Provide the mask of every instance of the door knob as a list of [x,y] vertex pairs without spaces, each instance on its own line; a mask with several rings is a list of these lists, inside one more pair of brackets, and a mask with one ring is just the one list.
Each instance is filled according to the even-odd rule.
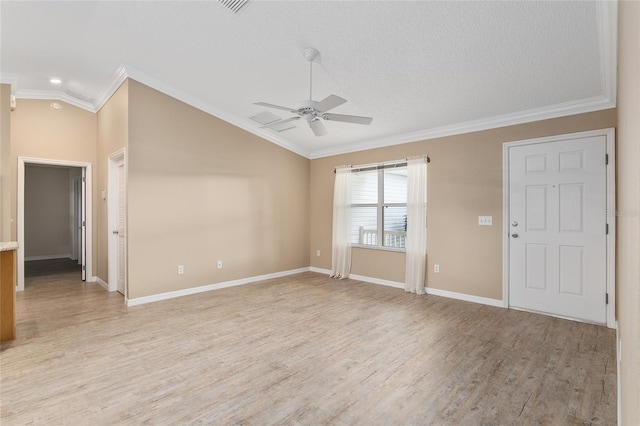
[[518,238],[518,233],[513,233],[512,236],[514,238]]
[[514,227],[517,227],[518,226],[518,222],[516,221],[512,221],[511,225]]

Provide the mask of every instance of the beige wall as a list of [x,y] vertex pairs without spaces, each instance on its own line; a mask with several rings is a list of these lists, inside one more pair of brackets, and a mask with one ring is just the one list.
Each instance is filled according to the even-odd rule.
[[[22,156],[67,161],[74,161],[90,163],[95,167],[96,161],[97,142],[96,131],[97,125],[96,114],[84,110],[63,102],[59,102],[64,107],[59,111],[55,111],[50,108],[51,101],[45,100],[32,100],[18,99],[16,110],[11,113],[11,151],[10,156],[11,168],[11,200],[17,200],[17,157]],[[94,198],[93,203],[93,223],[96,224],[96,181],[94,178],[93,187]],[[96,226],[94,226],[93,241],[93,264],[96,264]],[[11,228],[12,240],[16,240],[17,232],[15,220]],[[15,218],[17,214],[17,203],[12,206],[11,218]]]
[[[427,282],[429,287],[493,299],[502,299],[502,143],[507,142],[588,130],[616,127],[616,110],[597,112],[412,143],[311,160],[311,204],[310,253],[312,267],[331,269],[332,199],[335,166],[346,164],[354,165],[402,159],[412,155],[428,154],[431,160],[428,166],[428,195]],[[353,249],[352,273],[365,276],[404,283],[404,254],[367,249]],[[477,226],[478,215],[493,215],[493,226]],[[440,274],[432,273],[434,264],[440,264]],[[318,249],[322,252],[320,257],[315,256]]]
[[[309,266],[309,160],[136,82],[129,80],[128,212],[128,271],[129,297],[134,298],[237,279],[301,268]],[[177,264],[185,265],[184,275],[176,275]],[[223,260],[223,269],[216,269],[216,260]]]
[[72,233],[70,217],[72,216],[70,169],[61,167],[25,166],[24,229],[24,258],[39,257],[70,256],[72,251]]
[[618,178],[617,205],[617,282],[619,337],[622,344],[622,354],[620,367],[622,413],[621,424],[626,425],[640,424],[640,25],[640,2],[622,1],[619,5],[618,126],[617,143]]
[[10,107],[11,85],[1,84],[0,87],[0,241],[7,241],[11,240],[11,212],[12,206],[10,194],[11,194],[10,164],[10,136],[11,116]]
[[108,283],[108,239],[111,235],[108,231],[108,202],[102,198],[102,191],[108,191],[108,170],[109,156],[119,150],[128,146],[128,116],[129,112],[128,79],[121,86],[105,104],[97,114],[97,161],[96,182],[97,188],[96,201],[97,207],[96,212],[97,218],[96,229],[97,239],[96,243],[97,253],[96,276]]

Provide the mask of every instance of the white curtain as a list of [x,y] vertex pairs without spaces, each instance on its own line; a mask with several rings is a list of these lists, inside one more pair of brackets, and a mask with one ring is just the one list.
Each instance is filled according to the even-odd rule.
[[427,169],[426,156],[408,158],[407,163],[407,219],[405,291],[418,294],[425,294],[424,286],[426,263],[426,235],[427,177]]
[[351,169],[346,166],[341,166],[336,168],[335,184],[334,189],[333,220],[332,247],[332,266],[331,277],[340,279],[344,278],[348,278],[351,266],[351,240],[350,236],[351,228]]

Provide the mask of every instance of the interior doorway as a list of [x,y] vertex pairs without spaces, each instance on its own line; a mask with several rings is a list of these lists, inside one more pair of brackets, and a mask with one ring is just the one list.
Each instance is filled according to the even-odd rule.
[[25,254],[25,277],[64,273],[76,273],[79,279],[82,274],[84,243],[82,236],[83,219],[82,214],[84,198],[82,184],[83,168],[54,165],[29,164],[25,166],[25,198],[24,218],[25,240],[24,248]]
[[[17,253],[17,291],[23,291],[25,283],[25,260],[41,260],[70,259],[76,255],[81,265],[82,280],[93,281],[92,254],[92,168],[90,163],[25,157],[18,157],[17,217],[17,234],[19,247]],[[65,205],[60,207],[68,212],[65,218],[66,223],[60,226],[47,228],[49,233],[47,244],[28,254],[27,250],[34,247],[33,237],[43,230],[36,230],[34,234],[31,229],[25,231],[26,215],[25,209],[27,197],[34,195],[30,190],[27,194],[26,176],[28,167],[40,171],[47,168],[58,171],[58,175],[68,174],[69,178],[66,185],[67,197],[62,201]],[[46,194],[44,203],[60,203],[61,200]],[[36,217],[36,223],[50,219],[46,214]],[[74,178],[79,178],[79,184],[76,191]]]

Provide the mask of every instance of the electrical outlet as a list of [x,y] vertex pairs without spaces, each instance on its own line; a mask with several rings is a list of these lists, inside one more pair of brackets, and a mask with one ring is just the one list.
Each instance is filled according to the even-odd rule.
[[434,271],[435,273],[439,273],[440,271],[439,264],[434,264]]
[[318,250],[320,249],[316,250],[316,256],[319,257],[320,257],[320,250]]
[[177,268],[177,274],[180,275],[184,274],[184,265],[178,265]]
[[220,260],[218,260],[217,263],[217,267],[218,269],[222,269],[223,265],[222,261]]
[[491,226],[492,224],[492,216],[478,216],[478,224],[480,225]]

